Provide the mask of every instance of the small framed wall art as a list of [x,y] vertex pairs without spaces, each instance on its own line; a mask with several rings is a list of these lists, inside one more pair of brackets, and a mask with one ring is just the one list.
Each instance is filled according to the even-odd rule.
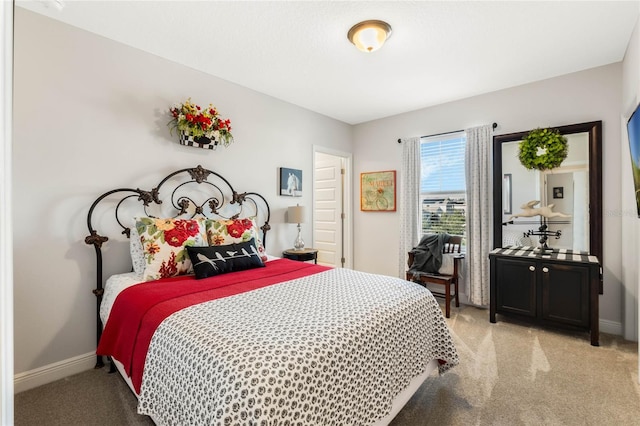
[[368,211],[387,212],[396,211],[396,170],[390,171],[368,172],[361,173],[361,189],[360,193],[361,207],[361,211]]
[[560,199],[564,198],[563,193],[564,195],[564,187],[553,187],[553,198],[556,199]]
[[282,167],[279,170],[279,194],[283,196],[302,197],[302,170],[295,169]]

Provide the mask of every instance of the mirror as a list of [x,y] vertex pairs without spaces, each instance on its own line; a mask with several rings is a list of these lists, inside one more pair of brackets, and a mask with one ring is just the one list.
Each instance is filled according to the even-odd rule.
[[[541,223],[541,216],[525,217],[515,217],[523,210],[522,206],[535,199],[541,201],[535,208],[552,205],[552,212],[557,215],[548,219],[548,231],[559,232],[549,237],[547,243],[550,247],[586,251],[596,256],[602,263],[602,145],[601,137],[602,121],[591,122],[558,127],[559,132],[568,138],[568,155],[559,167],[543,171],[526,169],[518,160],[518,144],[530,131],[493,136],[494,189],[494,247],[502,247],[518,241],[529,231],[537,231]],[[530,236],[533,245],[539,246],[538,236]]]

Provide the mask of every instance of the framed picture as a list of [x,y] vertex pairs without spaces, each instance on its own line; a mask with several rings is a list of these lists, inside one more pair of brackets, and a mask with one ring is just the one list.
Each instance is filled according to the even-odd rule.
[[361,206],[361,211],[396,211],[396,170],[391,171],[369,172],[361,173],[361,190],[360,194]]
[[279,170],[279,194],[284,196],[302,197],[302,170],[295,169],[282,167]]
[[503,174],[503,214],[512,214],[512,174]]
[[627,123],[627,128],[630,152],[631,167],[633,182],[635,201],[637,212],[637,217],[640,218],[640,104],[638,104]]
[[556,199],[562,199],[563,197],[563,187],[553,187],[553,198]]

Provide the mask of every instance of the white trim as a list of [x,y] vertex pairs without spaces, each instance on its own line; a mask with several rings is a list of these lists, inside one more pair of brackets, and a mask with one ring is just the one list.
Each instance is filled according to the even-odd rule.
[[[622,323],[608,320],[600,319],[599,322],[599,330],[601,333],[605,333],[624,337]],[[465,305],[478,307],[478,306],[471,304],[468,300],[468,295],[464,292],[461,291],[460,296],[460,304]],[[481,308],[489,309],[487,307],[479,307]]]
[[95,352],[90,352],[85,354],[70,358],[25,372],[16,374],[14,378],[14,387],[16,393],[21,392],[56,381],[57,380],[92,369],[95,366],[96,356]]
[[0,1],[0,20],[3,29],[0,36],[2,44],[2,52],[0,70],[1,77],[0,82],[0,127],[2,134],[0,141],[0,197],[0,425],[13,425],[13,406],[13,374],[14,370],[13,345],[13,246],[11,189],[12,191],[12,106],[13,98],[12,94],[13,76],[13,27],[14,1]]
[[623,330],[622,323],[613,321],[600,319],[599,322],[599,331],[605,333],[614,335],[623,336]]

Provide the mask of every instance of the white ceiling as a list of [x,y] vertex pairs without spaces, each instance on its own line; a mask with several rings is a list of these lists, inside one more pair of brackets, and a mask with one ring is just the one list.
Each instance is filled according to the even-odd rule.
[[[19,6],[283,100],[351,124],[359,123],[590,68],[621,61],[640,11],[640,2],[587,1],[504,1],[274,1],[91,1],[48,0],[44,1],[15,1]],[[346,38],[347,30],[358,21],[380,18],[393,27],[392,37],[380,50],[369,54],[358,51]]]

